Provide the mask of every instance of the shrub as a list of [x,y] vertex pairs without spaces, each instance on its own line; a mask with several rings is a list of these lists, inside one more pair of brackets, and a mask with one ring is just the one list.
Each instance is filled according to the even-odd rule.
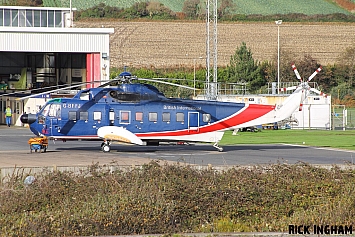
[[80,175],[66,172],[56,172],[37,176],[36,182],[29,186],[22,184],[23,177],[16,175],[1,188],[0,211],[0,236],[60,236],[146,234],[189,232],[280,231],[285,231],[290,223],[301,223],[306,225],[321,224],[354,224],[355,216],[355,186],[355,172],[351,170],[341,170],[337,167],[328,170],[304,164],[291,165],[277,164],[264,167],[235,167],[220,172],[211,169],[199,170],[189,166],[173,165],[160,165],[157,161],[128,171],[110,172],[96,164]]

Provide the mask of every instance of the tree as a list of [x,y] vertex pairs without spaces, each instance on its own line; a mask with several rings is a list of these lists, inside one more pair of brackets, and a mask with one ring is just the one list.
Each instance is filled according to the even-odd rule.
[[9,6],[10,5],[21,6],[33,6],[38,7],[36,6],[41,6],[43,5],[43,1],[41,0],[10,0],[12,1],[8,1]]
[[302,59],[296,64],[298,65],[297,68],[301,76],[304,80],[308,80],[309,76],[311,76],[315,71],[317,69],[321,66],[317,61],[316,59],[309,55],[304,55],[303,59]]
[[161,3],[157,2],[149,2],[146,8],[149,13],[150,18],[158,18],[165,19],[174,18],[175,13]]
[[341,55],[338,59],[339,64],[343,66],[344,78],[344,80],[348,83],[350,87],[353,87],[354,86],[355,68],[355,46],[346,48],[345,52],[341,54]]
[[325,67],[323,67],[322,72],[319,76],[317,76],[316,82],[319,84],[320,90],[326,93],[329,93],[334,86],[335,88],[338,84],[336,80],[335,81],[336,77],[335,70],[338,68],[334,65],[328,65]]
[[235,8],[235,5],[233,1],[231,0],[222,0],[220,5],[217,11],[218,15],[218,18],[221,19],[227,16],[228,16],[232,15]]
[[228,78],[229,82],[237,83],[238,82],[247,82],[249,86],[251,91],[254,91],[260,88],[261,86],[265,85],[266,81],[261,75],[261,71],[256,62],[253,58],[252,53],[250,48],[248,49],[245,42],[242,43],[241,47],[236,50],[234,55],[231,56],[230,61],[230,65],[227,66]]
[[182,10],[184,14],[185,14],[187,18],[193,19],[197,18],[199,12],[200,4],[200,0],[186,0],[183,5],[183,9]]

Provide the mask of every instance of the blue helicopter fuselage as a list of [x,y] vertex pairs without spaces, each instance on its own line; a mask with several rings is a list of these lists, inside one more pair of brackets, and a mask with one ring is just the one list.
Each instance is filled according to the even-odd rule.
[[243,103],[233,103],[213,101],[167,98],[152,85],[138,84],[122,84],[117,87],[97,88],[82,90],[72,98],[51,99],[36,115],[36,121],[30,124],[31,131],[37,135],[44,135],[56,139],[99,139],[97,132],[100,127],[107,126],[123,127],[143,140],[191,140],[215,142],[203,135],[218,131],[223,131],[259,117],[273,110],[274,106],[258,105],[247,106]]

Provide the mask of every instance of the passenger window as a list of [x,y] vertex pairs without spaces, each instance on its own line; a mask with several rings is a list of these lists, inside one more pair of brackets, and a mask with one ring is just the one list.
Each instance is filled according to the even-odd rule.
[[135,120],[139,122],[143,122],[143,112],[136,112],[136,115]]
[[162,120],[163,118],[163,122],[170,122],[170,113],[168,112],[164,112],[163,115]]
[[81,111],[79,115],[79,120],[88,120],[88,112],[86,111]]
[[97,111],[95,112],[94,113],[94,120],[101,120],[101,112]]
[[126,123],[126,124],[130,123],[130,111],[120,111],[120,123]]
[[184,122],[184,113],[179,112],[177,113],[176,114],[176,121],[179,122]]
[[210,122],[211,120],[211,115],[209,114],[203,114],[203,122]]
[[69,111],[69,114],[68,119],[71,120],[76,120],[76,111]]
[[149,121],[153,122],[157,122],[157,117],[158,117],[156,112],[150,112],[149,115]]

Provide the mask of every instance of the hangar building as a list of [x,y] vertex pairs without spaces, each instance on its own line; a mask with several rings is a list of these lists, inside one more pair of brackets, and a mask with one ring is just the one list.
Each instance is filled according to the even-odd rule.
[[62,85],[84,82],[88,82],[85,87],[90,88],[98,85],[91,82],[109,79],[109,35],[114,32],[114,28],[77,28],[73,27],[72,16],[72,9],[68,8],[36,7],[0,6],[0,93],[3,93],[0,97],[0,125],[5,123],[3,114],[7,105],[10,105],[14,113],[12,122],[18,124],[20,115],[24,112],[31,112],[26,110],[22,101],[16,100],[15,94],[10,93],[22,91],[29,93],[36,89],[51,88]]

